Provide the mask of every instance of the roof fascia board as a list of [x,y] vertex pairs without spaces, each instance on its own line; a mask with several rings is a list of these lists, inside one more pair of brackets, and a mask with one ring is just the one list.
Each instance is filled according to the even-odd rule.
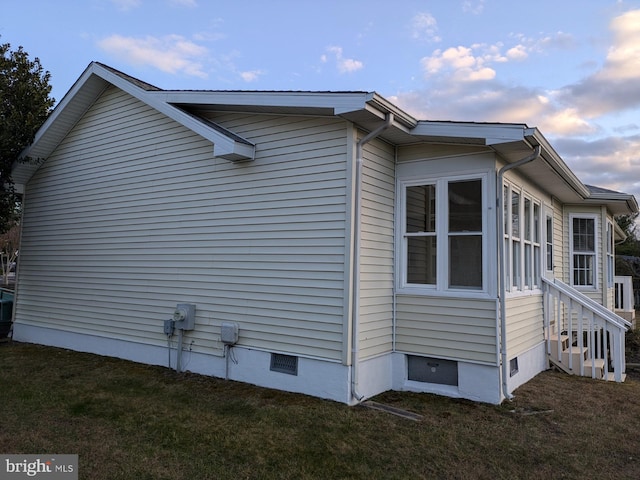
[[[89,84],[93,80],[94,68],[95,64],[90,64],[76,81],[47,118],[43,124],[36,133],[33,141],[31,145],[25,149],[24,156],[29,156],[30,152],[34,150],[39,142],[49,131],[53,125],[59,121],[67,113],[69,104],[74,101],[82,90],[86,90],[85,85]],[[83,109],[83,113],[87,111],[95,99],[108,87],[108,83],[103,79],[98,82],[102,83],[101,88],[98,88],[95,95],[87,98],[91,99]],[[78,122],[82,115],[80,117],[69,123],[69,131]]]
[[369,94],[360,92],[333,93],[329,92],[271,92],[249,91],[158,91],[156,92],[148,92],[150,96],[162,98],[165,103],[172,104],[220,105],[267,107],[277,107],[335,109],[335,114],[363,109]]
[[410,133],[417,135],[458,138],[477,139],[483,141],[485,145],[498,147],[502,144],[517,142],[521,142],[531,148],[540,145],[542,150],[541,157],[551,170],[561,177],[568,186],[578,194],[580,198],[585,199],[590,196],[590,191],[569,168],[537,128],[530,128],[523,124],[492,124],[422,121]]
[[[173,106],[164,103],[160,97],[151,94],[156,92],[145,90],[97,63],[93,62],[85,70],[37,132],[33,143],[23,152],[23,156],[30,156],[34,153],[38,153],[37,157],[46,158],[48,154],[39,155],[38,147],[40,142],[51,130],[52,126],[64,120],[68,123],[63,136],[68,133],[93,103],[98,96],[111,84],[171,118],[196,133],[209,140],[214,144],[213,155],[233,161],[252,160],[255,155],[255,145],[248,141],[238,141],[239,136],[225,135],[223,129],[215,129]],[[71,103],[83,100],[86,104],[77,112],[69,112]],[[21,166],[17,164],[15,168],[25,170],[25,178],[30,177],[37,168]],[[97,89],[90,96],[83,98],[82,94],[96,81]],[[33,170],[27,174],[26,170]]]
[[[12,165],[12,176],[17,187],[21,189],[37,170],[42,162],[40,160],[47,158],[53,145],[57,146],[82,117],[94,102],[109,85],[107,81],[93,74],[95,64],[91,63],[84,71],[60,101],[35,134],[33,142],[21,152],[19,159]],[[74,110],[69,106],[74,102],[81,108]],[[54,128],[60,124],[64,125],[62,129]],[[47,137],[50,137],[50,141],[46,142]],[[46,146],[41,146],[44,141]]]
[[[637,200],[634,195],[623,193],[599,193],[595,192],[590,194],[589,198],[585,199],[585,202],[591,204],[619,204],[617,205],[624,204],[631,214],[639,212],[639,206]],[[611,210],[614,210],[610,207]]]
[[377,114],[383,121],[388,113],[393,113],[396,121],[410,128],[416,127],[417,120],[374,92],[270,92],[248,91],[157,91],[155,92],[148,92],[151,96],[162,97],[164,102],[171,104],[218,105],[227,105],[247,107],[252,106],[266,108],[270,107],[285,108],[307,108],[332,111],[333,115],[338,116],[365,110]]
[[394,124],[401,124],[404,128],[413,129],[418,125],[418,120],[406,112],[402,110],[375,92],[368,94],[367,105],[382,113],[381,119],[385,121],[388,113],[393,113]]
[[559,155],[537,128],[527,128],[525,132],[525,139],[534,146],[540,145],[543,152],[542,156],[544,160],[549,166],[553,170],[564,179],[567,184],[583,199],[587,199],[590,195],[590,191],[569,168]]
[[483,139],[485,144],[488,146],[501,143],[508,143],[524,139],[524,126],[517,124],[492,124],[453,122],[425,121],[419,121],[411,133],[418,136],[448,137],[457,138]]
[[146,91],[112,72],[98,65],[94,65],[97,69],[97,74],[115,86],[126,92],[189,129],[209,140],[214,144],[213,155],[233,161],[252,160],[255,154],[255,145],[248,141],[240,142],[231,137],[226,135],[219,130],[213,129],[187,113],[172,105],[165,102],[162,95],[156,95],[157,91]]

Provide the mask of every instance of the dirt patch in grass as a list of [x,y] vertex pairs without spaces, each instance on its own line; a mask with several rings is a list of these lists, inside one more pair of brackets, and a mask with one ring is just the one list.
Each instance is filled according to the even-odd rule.
[[177,374],[169,369],[47,347],[14,343],[0,345],[0,453],[78,453],[80,458],[80,478],[103,479],[222,479],[267,478],[290,479],[434,479],[522,479],[561,478],[636,479],[640,470],[640,383],[632,379],[622,384],[601,382],[548,371],[516,390],[514,401],[496,406],[423,394],[390,392],[377,396],[374,401],[423,415],[419,422],[363,407],[349,407],[336,403],[193,374]]

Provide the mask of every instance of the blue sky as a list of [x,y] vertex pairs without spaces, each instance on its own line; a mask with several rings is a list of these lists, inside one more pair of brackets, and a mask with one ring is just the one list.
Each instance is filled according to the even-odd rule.
[[230,1],[208,0],[0,0],[0,42],[23,47],[33,57],[38,57],[46,70],[50,71],[54,97],[59,101],[90,62],[95,59],[164,89],[195,89],[376,91],[419,119],[517,123],[538,127],[583,182],[634,194],[640,201],[640,0],[538,0],[534,3],[511,0],[312,0]]

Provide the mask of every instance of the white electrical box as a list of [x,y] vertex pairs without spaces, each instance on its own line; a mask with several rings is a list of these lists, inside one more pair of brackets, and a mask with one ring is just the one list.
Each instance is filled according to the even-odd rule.
[[221,325],[221,342],[227,345],[233,345],[237,343],[239,335],[239,327],[237,323],[231,322],[223,322]]

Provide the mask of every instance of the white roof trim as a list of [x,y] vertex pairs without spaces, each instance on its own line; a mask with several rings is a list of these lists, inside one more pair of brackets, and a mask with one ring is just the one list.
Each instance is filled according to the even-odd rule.
[[[48,157],[82,117],[109,84],[113,85],[129,94],[210,141],[214,144],[212,155],[233,161],[253,160],[255,156],[255,145],[248,141],[220,127],[216,128],[172,105],[168,104],[154,91],[148,91],[95,62],[90,64],[53,111],[36,134],[33,143],[22,153],[22,157],[30,157],[42,160]],[[42,162],[15,163],[13,170],[13,179],[16,184],[26,183]]]
[[623,194],[619,197],[595,194],[582,183],[539,131],[524,124],[508,123],[490,123],[417,120],[375,92],[233,91],[196,91],[162,90],[96,62],[89,65],[36,134],[34,142],[24,153],[37,161],[14,164],[13,179],[18,187],[27,182],[42,162],[37,160],[46,159],[108,86],[113,85],[122,90],[213,143],[213,155],[235,162],[255,159],[255,145],[225,128],[193,113],[199,108],[212,109],[216,107],[248,109],[268,112],[283,112],[339,116],[364,128],[374,127],[377,119],[383,120],[388,112],[394,115],[393,127],[385,133],[390,142],[397,144],[409,144],[422,141],[491,147],[498,154],[513,161],[516,152],[525,155],[537,145],[541,146],[542,154],[529,168],[543,167],[545,172],[553,172],[560,183],[555,182],[555,188],[562,190],[565,202],[603,203],[616,206],[618,211],[626,209],[637,212],[638,205],[634,197]]
[[243,139],[239,141],[237,136],[227,135],[188,114],[162,100],[160,96],[154,95],[155,91],[144,90],[116,74],[93,62],[89,67],[93,72],[119,88],[198,134],[214,143],[214,156],[234,160],[253,160],[256,146]]
[[338,114],[363,109],[371,94],[359,92],[346,92],[342,93],[328,92],[295,92],[273,91],[156,91],[149,93],[153,96],[161,98],[163,102],[170,104],[230,105],[240,106],[309,108],[330,109],[334,110],[333,114]]
[[491,145],[516,141],[522,141],[524,137],[523,133],[526,126],[519,124],[490,124],[457,122],[419,121],[416,127],[411,130],[412,135],[436,137],[447,137],[466,138],[482,140],[482,144],[487,145]]

